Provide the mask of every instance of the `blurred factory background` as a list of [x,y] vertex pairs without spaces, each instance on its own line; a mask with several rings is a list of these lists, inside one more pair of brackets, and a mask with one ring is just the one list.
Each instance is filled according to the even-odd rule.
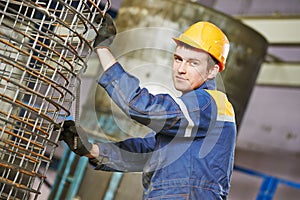
[[[121,34],[120,40],[126,38],[126,43],[114,43],[113,48],[123,64],[127,67],[133,67],[127,69],[141,78],[142,83],[156,91],[155,79],[165,80],[164,87],[172,81],[166,75],[169,69],[164,67],[170,64],[165,61],[169,54],[172,47],[171,41],[164,41],[157,39],[160,43],[166,43],[164,48],[157,44],[148,44],[153,42],[151,35],[152,28],[145,31],[134,28],[147,27],[162,27],[174,30],[181,31],[196,20],[211,20],[215,22],[229,33],[229,37],[235,44],[239,42],[244,43],[240,48],[235,46],[236,55],[232,59],[239,61],[229,61],[226,67],[230,68],[230,64],[238,66],[228,73],[233,73],[235,77],[223,75],[226,90],[234,91],[234,101],[243,102],[239,104],[240,118],[235,162],[236,166],[233,176],[230,200],[260,199],[295,200],[300,198],[299,184],[300,180],[300,131],[300,65],[300,4],[299,0],[282,1],[278,0],[268,0],[264,1],[256,0],[233,0],[177,1],[167,0],[161,1],[149,0],[145,1],[113,0],[110,12],[116,18],[117,26]],[[97,59],[95,55],[90,61],[89,68],[83,76],[84,83],[81,95],[82,111],[81,120],[83,125],[87,127],[93,122],[93,117],[97,117],[103,131],[114,139],[122,139],[132,136],[139,136],[143,133],[139,128],[128,127],[118,120],[115,125],[104,117],[105,109],[111,107],[110,101],[105,100],[105,95],[101,89],[95,87],[95,81],[98,77]],[[87,167],[80,183],[74,196],[80,199],[140,199],[141,189],[140,174],[123,174],[100,172],[96,172]],[[143,47],[137,45],[143,36],[150,37],[149,42],[143,43],[147,48],[144,53],[140,53]],[[92,112],[103,113],[96,116],[89,112],[94,97],[97,105],[102,105],[102,108],[92,108]],[[151,51],[154,49],[160,49],[163,59],[153,60],[156,54]],[[259,36],[252,35],[252,31],[236,23],[235,19],[256,31]],[[161,34],[155,35],[156,38],[165,37],[169,34],[169,30],[161,30]],[[117,130],[112,130],[116,124],[125,134],[114,135]],[[252,46],[255,52],[247,51],[247,46]],[[246,65],[245,69],[239,69],[238,65]],[[238,91],[239,87],[244,87],[247,91]],[[167,71],[161,72],[161,66]],[[250,59],[258,59],[253,63]],[[263,57],[262,63],[258,60]],[[241,55],[239,51],[246,52]],[[246,81],[245,86],[241,80]],[[268,46],[264,46],[267,40]],[[127,44],[132,42],[136,45]]]
[[[172,0],[112,0],[112,6],[109,12],[116,19],[117,27],[120,32],[112,46],[114,52],[131,73],[138,75],[141,79],[142,84],[149,87],[153,92],[160,92],[162,88],[173,92],[171,84],[171,77],[166,77],[170,69],[170,57],[174,43],[165,40],[182,31],[195,21],[204,20],[213,21],[224,29],[233,45],[231,54],[227,65],[228,69],[222,75],[221,80],[237,108],[239,129],[238,133],[235,162],[235,168],[232,180],[232,187],[229,200],[273,199],[278,200],[300,200],[300,61],[300,0],[294,0],[229,0],[225,1],[219,0],[178,1]],[[137,173],[131,174],[113,173],[94,171],[87,165],[87,159],[80,159],[68,151],[62,143],[57,149],[45,183],[42,188],[39,199],[69,199],[94,200],[125,199],[136,200],[141,199],[142,188],[141,174]],[[87,71],[82,75],[81,94],[80,99],[81,125],[89,130],[92,140],[101,140],[106,139],[117,140],[137,136],[143,136],[147,130],[117,116],[121,115],[108,99],[103,91],[95,85],[100,71],[97,57],[93,54],[89,61]],[[141,41],[144,35],[147,41]],[[153,44],[153,38],[158,39]],[[161,56],[156,58],[158,52]],[[156,84],[157,79],[161,81]]]

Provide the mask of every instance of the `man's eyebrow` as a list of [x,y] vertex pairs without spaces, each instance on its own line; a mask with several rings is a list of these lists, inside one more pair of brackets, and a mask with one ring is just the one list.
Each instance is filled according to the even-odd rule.
[[196,58],[191,58],[188,60],[192,61],[196,61],[200,62],[202,61]]
[[202,61],[196,58],[187,58],[189,59],[184,58],[181,56],[175,53],[174,52],[174,57],[187,60],[190,61],[195,61],[200,62]]
[[173,59],[178,59],[183,60],[183,59],[180,55],[176,54],[175,53],[173,57],[175,58]]

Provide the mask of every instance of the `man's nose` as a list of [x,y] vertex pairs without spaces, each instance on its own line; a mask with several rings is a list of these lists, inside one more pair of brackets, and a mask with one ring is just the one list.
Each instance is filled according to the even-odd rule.
[[178,71],[180,73],[186,73],[187,62],[186,61],[182,61],[179,66]]

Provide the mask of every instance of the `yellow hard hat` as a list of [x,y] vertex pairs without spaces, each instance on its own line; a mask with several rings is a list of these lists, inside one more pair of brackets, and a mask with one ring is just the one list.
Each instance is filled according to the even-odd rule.
[[212,56],[219,62],[218,64],[220,68],[219,71],[223,71],[225,67],[226,60],[229,52],[229,42],[226,36],[218,27],[213,24],[212,23],[203,21],[204,22],[198,22],[192,25],[182,34],[177,38],[173,38],[176,42],[180,41],[193,47],[203,50],[207,52]]

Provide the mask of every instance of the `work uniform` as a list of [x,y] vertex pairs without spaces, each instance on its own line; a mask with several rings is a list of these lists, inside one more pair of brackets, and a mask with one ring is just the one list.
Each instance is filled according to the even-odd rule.
[[95,169],[110,171],[135,172],[143,172],[144,199],[186,199],[205,200],[226,199],[229,191],[234,158],[234,151],[236,136],[236,128],[234,112],[232,107],[225,94],[216,90],[214,80],[207,81],[201,87],[176,98],[166,94],[151,95],[146,88],[140,88],[138,79],[124,71],[121,65],[117,62],[102,75],[98,82],[107,92],[116,104],[129,116],[138,122],[151,128],[153,132],[143,138],[132,138],[116,143],[103,143],[99,144],[100,153],[98,166],[94,165]]

